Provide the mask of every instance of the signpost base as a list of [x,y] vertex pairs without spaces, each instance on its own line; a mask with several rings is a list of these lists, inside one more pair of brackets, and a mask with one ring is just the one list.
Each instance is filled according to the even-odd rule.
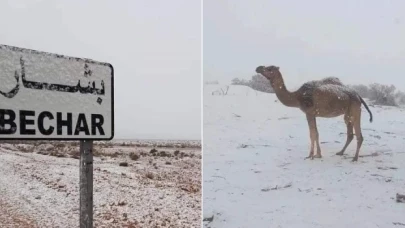
[[81,140],[80,143],[80,228],[93,228],[93,140]]

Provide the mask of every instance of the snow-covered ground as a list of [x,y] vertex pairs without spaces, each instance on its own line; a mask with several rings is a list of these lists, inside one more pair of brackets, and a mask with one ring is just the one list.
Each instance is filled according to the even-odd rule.
[[405,194],[405,110],[393,107],[370,107],[374,117],[373,123],[368,122],[369,116],[363,106],[362,125],[364,140],[358,163],[350,162],[355,152],[356,139],[353,140],[343,157],[335,155],[344,145],[346,138],[346,127],[342,117],[317,119],[323,159],[303,160],[309,153],[309,131],[305,116],[299,109],[285,107],[277,99],[275,95],[258,92],[244,86],[230,86],[227,95],[220,95],[221,88],[226,92],[226,86],[205,85],[204,89],[203,192],[203,214],[205,227],[220,228],[251,228],[272,227],[300,228],[333,227],[381,228],[405,226],[405,204],[395,202],[396,193]]
[[[129,227],[133,228],[146,227],[200,227],[201,223],[201,148],[197,141],[138,141],[123,140],[112,143],[100,143],[94,145],[94,227]],[[33,142],[29,143],[17,142],[12,143],[2,142],[0,146],[0,227],[16,227],[20,228],[45,227],[79,227],[79,171],[78,146],[63,142]],[[127,162],[128,166],[121,166],[123,162]]]

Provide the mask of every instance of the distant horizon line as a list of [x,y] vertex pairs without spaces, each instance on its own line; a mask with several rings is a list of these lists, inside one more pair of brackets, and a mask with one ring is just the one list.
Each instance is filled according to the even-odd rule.
[[178,141],[201,141],[201,139],[181,139],[165,138],[123,138],[119,137],[121,138],[115,138],[111,140],[161,140]]

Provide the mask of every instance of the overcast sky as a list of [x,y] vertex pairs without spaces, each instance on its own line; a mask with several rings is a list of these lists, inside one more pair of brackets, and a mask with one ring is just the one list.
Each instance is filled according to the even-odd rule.
[[0,2],[0,43],[3,44],[73,56],[89,58],[99,61],[113,63],[115,73],[115,138],[152,138],[175,139],[200,139],[201,131],[201,11],[201,2],[197,0],[155,0],[151,1],[141,0],[93,0],[89,1],[75,0],[64,1],[50,0],[11,0]]
[[293,88],[308,80],[321,78],[327,76],[338,76],[345,83],[359,83],[368,84],[374,82],[396,85],[400,89],[405,91],[405,16],[405,0],[359,0],[355,1],[349,0],[330,1],[318,0],[299,1],[295,0],[254,0],[250,1],[242,0],[204,0],[204,80],[218,80],[222,83],[229,83],[231,79],[236,77],[249,79],[254,73],[255,68],[260,65],[278,65],[285,78],[287,88]]

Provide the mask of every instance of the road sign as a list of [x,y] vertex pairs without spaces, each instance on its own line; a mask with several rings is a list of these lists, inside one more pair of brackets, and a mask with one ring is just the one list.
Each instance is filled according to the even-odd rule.
[[114,73],[113,66],[108,63],[97,62],[89,59],[71,57],[33,50],[4,45],[0,45],[0,139],[41,140],[80,140],[80,228],[93,228],[93,140],[111,140],[114,136]]
[[99,62],[88,59],[71,57],[33,50],[3,45],[0,46],[0,139],[15,139],[30,140],[35,139],[46,140],[111,140],[114,136],[114,83],[113,79],[114,73],[113,66],[108,63]]

